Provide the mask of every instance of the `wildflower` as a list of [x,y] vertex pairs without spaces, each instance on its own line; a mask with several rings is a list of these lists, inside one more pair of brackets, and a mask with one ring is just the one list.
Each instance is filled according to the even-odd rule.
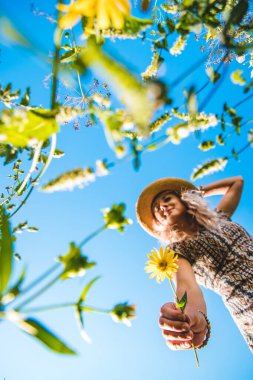
[[96,175],[99,176],[105,176],[109,174],[108,165],[107,167],[106,160],[97,160],[96,163]]
[[81,251],[79,247],[75,246],[76,245],[72,242],[71,241],[69,251],[66,255],[58,257],[58,260],[63,263],[64,269],[64,271],[61,276],[62,279],[66,279],[76,277],[83,277],[86,273],[87,269],[88,269],[96,265],[95,262],[89,262],[87,257],[81,255]]
[[166,113],[164,114],[157,119],[152,122],[149,126],[150,130],[150,133],[153,133],[161,129],[167,122],[167,121],[171,120],[171,117],[169,113],[168,112],[164,112]]
[[124,303],[115,305],[112,311],[111,312],[112,319],[116,322],[121,322],[125,324],[126,326],[131,327],[131,323],[130,319],[135,317],[136,316],[135,312],[136,308],[135,305],[128,305],[128,303],[126,302]]
[[[156,249],[151,250],[151,254],[148,254],[149,261],[146,262],[147,266],[144,268],[147,273],[151,273],[150,278],[156,277],[156,281],[160,284],[160,281],[164,281],[167,276],[169,282],[175,298],[177,308],[184,312],[185,308],[187,304],[187,293],[186,291],[181,299],[178,298],[172,281],[173,273],[177,271],[179,267],[177,263],[178,261],[178,257],[173,250],[168,247],[164,248],[160,247],[159,251]],[[192,347],[194,351],[197,366],[199,367],[199,362],[197,353],[194,345],[192,342]]]
[[160,247],[159,251],[156,249],[151,250],[151,254],[148,254],[149,261],[146,262],[147,266],[145,268],[146,273],[151,273],[150,278],[156,277],[156,281],[160,284],[160,281],[164,281],[166,277],[172,280],[172,273],[177,272],[178,266],[177,262],[179,257],[168,247],[164,248]]
[[60,26],[64,29],[73,27],[80,19],[82,17],[88,17],[88,24],[86,28],[91,29],[94,25],[94,21],[96,18],[96,24],[99,29],[107,29],[112,26],[116,29],[123,29],[125,21],[124,16],[130,14],[130,4],[128,0],[79,0],[74,2],[69,5],[58,4],[57,8],[61,11],[67,13],[60,20]]
[[176,56],[181,54],[183,51],[186,45],[186,38],[182,36],[179,36],[172,46],[169,51],[171,55],[172,55]]
[[71,191],[76,187],[82,188],[86,185],[87,185],[91,182],[95,181],[95,176],[94,172],[92,168],[89,167],[85,169],[79,168],[64,173],[53,180],[48,182],[47,184],[41,187],[41,191],[52,192],[69,190]]
[[211,174],[215,172],[220,171],[224,169],[228,162],[228,159],[225,157],[222,158],[214,159],[206,162],[205,164],[199,166],[195,169],[194,170],[191,176],[192,181],[193,180],[197,180],[195,179],[200,178],[206,175]]
[[117,144],[119,145],[116,145],[115,149],[115,153],[116,155],[119,159],[125,156],[127,152],[126,153],[126,148],[121,144]]
[[243,86],[247,83],[246,82],[242,75],[243,71],[238,69],[231,73],[230,77],[232,82],[235,84],[242,86]]
[[132,220],[130,219],[125,218],[123,214],[125,210],[125,206],[126,207],[124,203],[120,203],[119,205],[113,204],[111,209],[107,208],[102,210],[104,214],[104,220],[106,224],[106,228],[111,229],[117,229],[121,232],[125,231],[124,230],[124,226],[127,225],[132,224]]
[[95,93],[90,97],[100,106],[106,108],[110,107],[111,103],[109,98],[104,97],[100,94],[99,93]]

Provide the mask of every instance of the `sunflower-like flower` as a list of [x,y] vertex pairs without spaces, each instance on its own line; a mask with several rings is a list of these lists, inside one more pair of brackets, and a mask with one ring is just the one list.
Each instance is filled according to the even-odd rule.
[[164,281],[166,277],[172,279],[173,272],[177,272],[178,266],[177,262],[179,257],[168,247],[164,248],[161,246],[159,250],[155,249],[151,250],[151,253],[147,255],[150,260],[146,262],[147,266],[144,268],[147,273],[151,273],[150,278],[156,277],[156,281],[160,284],[160,281]]
[[57,8],[62,12],[66,13],[60,20],[60,24],[61,28],[65,29],[73,27],[80,19],[82,17],[88,17],[88,23],[87,27],[92,28],[94,24],[94,20],[96,19],[96,24],[99,29],[108,29],[111,25],[116,29],[123,29],[125,22],[124,16],[130,14],[130,4],[128,0],[78,0],[68,5],[62,4],[58,4]]

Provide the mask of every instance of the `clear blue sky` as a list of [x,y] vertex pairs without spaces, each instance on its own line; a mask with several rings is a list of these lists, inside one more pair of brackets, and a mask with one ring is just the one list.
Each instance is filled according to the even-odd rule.
[[[119,302],[127,301],[137,305],[137,316],[131,328],[112,322],[109,316],[91,314],[86,316],[86,327],[94,343],[88,345],[80,338],[73,310],[64,310],[41,313],[35,316],[60,336],[80,353],[78,357],[61,356],[52,353],[10,324],[5,322],[0,324],[1,343],[0,348],[1,363],[0,379],[13,380],[70,380],[131,379],[135,380],[146,379],[151,380],[188,378],[196,380],[203,379],[246,380],[252,378],[253,368],[252,355],[219,296],[208,290],[203,289],[212,326],[212,337],[207,347],[199,352],[200,369],[196,368],[193,352],[172,352],[166,347],[157,324],[160,307],[173,298],[168,284],[159,285],[149,280],[143,269],[147,253],[159,244],[138,226],[135,215],[135,203],[142,189],[151,182],[159,178],[168,176],[189,179],[193,168],[207,159],[230,153],[232,147],[241,148],[246,141],[245,134],[236,138],[227,146],[204,153],[197,148],[199,142],[193,135],[178,145],[168,145],[161,150],[143,155],[141,169],[137,174],[129,161],[112,170],[110,175],[100,179],[84,189],[50,194],[34,191],[28,203],[13,219],[13,226],[24,220],[39,228],[38,234],[23,233],[19,235],[15,249],[22,257],[22,261],[16,263],[18,275],[23,265],[27,265],[28,279],[32,279],[52,265],[54,257],[66,253],[70,241],[80,242],[83,238],[103,223],[101,209],[123,201],[127,204],[127,214],[134,222],[123,235],[115,231],[106,231],[86,246],[84,252],[99,264],[85,277],[57,285],[39,299],[34,306],[72,301],[76,300],[86,282],[100,273],[103,277],[90,292],[88,302],[95,306],[109,308]],[[113,153],[108,146],[101,126],[87,128],[83,127],[77,132],[71,125],[62,126],[57,146],[66,153],[61,160],[54,160],[40,183],[43,184],[66,170],[93,165],[98,158],[114,159]],[[31,86],[33,104],[48,106],[50,92],[43,85],[43,80],[50,72],[50,66],[42,64],[34,56],[20,48],[3,45],[1,49],[1,84],[5,85],[11,81],[14,89],[25,89],[27,85]],[[240,161],[230,161],[225,171],[206,177],[196,182],[197,186],[227,177],[241,174],[245,180],[245,188],[239,208],[235,212],[233,219],[243,225],[249,232],[253,233],[252,170],[252,149],[248,149],[240,157]],[[12,20],[47,52],[51,49],[53,26],[43,18],[35,16],[30,12],[30,0],[14,0],[8,5],[4,0],[0,0],[1,7]],[[145,69],[149,61],[149,45],[130,40],[118,43],[108,42],[105,49],[120,58],[137,74]],[[168,82],[186,69],[193,58],[201,57],[200,46],[192,39],[188,44],[184,55],[171,59],[163,69],[163,79]],[[221,111],[225,95],[233,105],[243,97],[242,89],[231,84],[228,73],[227,78],[205,111],[215,113]],[[182,89],[194,84],[199,88],[205,81],[204,68],[190,77],[174,90],[173,95],[179,104],[183,101]],[[45,2],[41,1],[33,2],[41,10],[54,13],[54,1]],[[248,120],[251,116],[252,102],[247,102],[239,109]],[[7,171],[4,168],[0,186],[4,186]],[[210,200],[213,208],[219,199],[216,197]],[[233,63],[228,71],[239,67],[238,63]],[[244,65],[245,75],[249,80],[249,72]],[[211,90],[209,86],[203,96]]]

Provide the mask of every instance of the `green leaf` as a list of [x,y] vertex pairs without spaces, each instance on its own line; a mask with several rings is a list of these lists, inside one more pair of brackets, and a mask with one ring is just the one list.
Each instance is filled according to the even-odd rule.
[[101,276],[98,276],[96,277],[89,282],[84,288],[82,292],[78,301],[78,305],[79,304],[85,301],[86,299],[86,297],[89,291],[92,286],[97,280],[101,278]]
[[235,127],[235,130],[238,135],[240,135],[241,129],[241,123],[242,117],[238,116],[236,116],[232,118],[232,123]]
[[24,36],[18,31],[14,25],[8,18],[1,16],[0,17],[0,33],[3,37],[3,38],[12,43],[17,44],[23,46],[27,48],[31,48],[31,46],[30,41],[27,40],[25,36]]
[[70,348],[59,338],[55,335],[39,322],[37,320],[30,318],[28,318],[18,324],[21,329],[25,331],[30,335],[37,339],[51,350],[57,353],[63,354],[76,355],[76,352]]
[[235,149],[233,147],[232,152],[232,154],[234,158],[238,161],[239,160],[239,156]]
[[10,224],[8,220],[8,217],[3,206],[1,206],[0,213],[0,270],[0,292],[3,292],[7,288],[12,271],[13,255],[13,248],[11,231]]
[[223,136],[224,135],[220,134],[216,136],[216,142],[220,145],[225,145],[225,141]]
[[193,87],[191,87],[188,94],[187,95],[187,107],[190,115],[194,118],[197,112],[197,100],[195,91]]
[[87,343],[91,343],[91,339],[88,335],[85,329],[84,320],[84,313],[77,305],[76,311],[78,326],[80,328],[80,332],[82,337]]
[[209,78],[212,83],[216,83],[219,79],[221,75],[215,70],[214,71],[213,67],[208,67],[206,70],[206,72]]
[[245,93],[247,93],[253,86],[253,80],[245,87],[244,92]]
[[69,51],[68,51],[62,55],[61,55],[60,59],[59,59],[61,63],[69,63],[75,61],[77,57],[77,49],[75,48],[73,48]]
[[[14,285],[8,290],[7,294],[5,294],[2,300],[3,304],[5,304],[11,302],[20,292],[20,288],[25,278],[26,273],[26,269],[24,268],[20,276]],[[13,255],[16,256],[17,254]]]
[[240,23],[243,19],[247,12],[249,5],[249,1],[247,0],[241,0],[237,2],[236,5],[231,6],[231,11],[229,12],[229,16],[227,22],[229,24],[239,25]]
[[202,143],[198,145],[199,149],[204,150],[202,151],[207,151],[211,149],[215,148],[215,143],[211,140],[206,140],[208,141],[203,141]]
[[236,116],[236,110],[234,108],[230,108],[227,104],[226,102],[224,105],[224,111],[226,111],[231,117]]
[[28,106],[30,102],[30,87],[28,87],[27,86],[26,91],[23,97],[20,102],[20,104],[24,106]]
[[0,124],[0,134],[2,143],[11,144],[17,147],[25,147],[38,141],[43,141],[47,139],[50,135],[58,131],[59,127],[55,120],[55,118],[51,111],[43,109],[38,109],[30,111],[19,110],[10,110],[3,110],[2,112]]
[[[6,165],[14,161],[18,156],[18,150],[14,147],[8,144],[4,144],[0,143],[0,157],[5,157],[4,165]],[[18,149],[21,150],[21,148]]]
[[183,296],[180,300],[177,301],[176,306],[176,307],[181,309],[181,311],[185,311],[184,310],[187,304],[187,293],[186,290]]

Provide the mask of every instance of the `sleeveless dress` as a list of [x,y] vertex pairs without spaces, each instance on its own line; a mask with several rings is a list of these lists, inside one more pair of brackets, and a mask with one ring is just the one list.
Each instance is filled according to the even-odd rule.
[[227,218],[227,222],[221,227],[223,233],[215,233],[208,230],[203,227],[198,233],[184,240],[173,243],[172,248],[176,254],[183,257],[189,261],[194,271],[197,282],[205,287],[213,290],[220,295],[253,354],[253,239],[243,227]]

